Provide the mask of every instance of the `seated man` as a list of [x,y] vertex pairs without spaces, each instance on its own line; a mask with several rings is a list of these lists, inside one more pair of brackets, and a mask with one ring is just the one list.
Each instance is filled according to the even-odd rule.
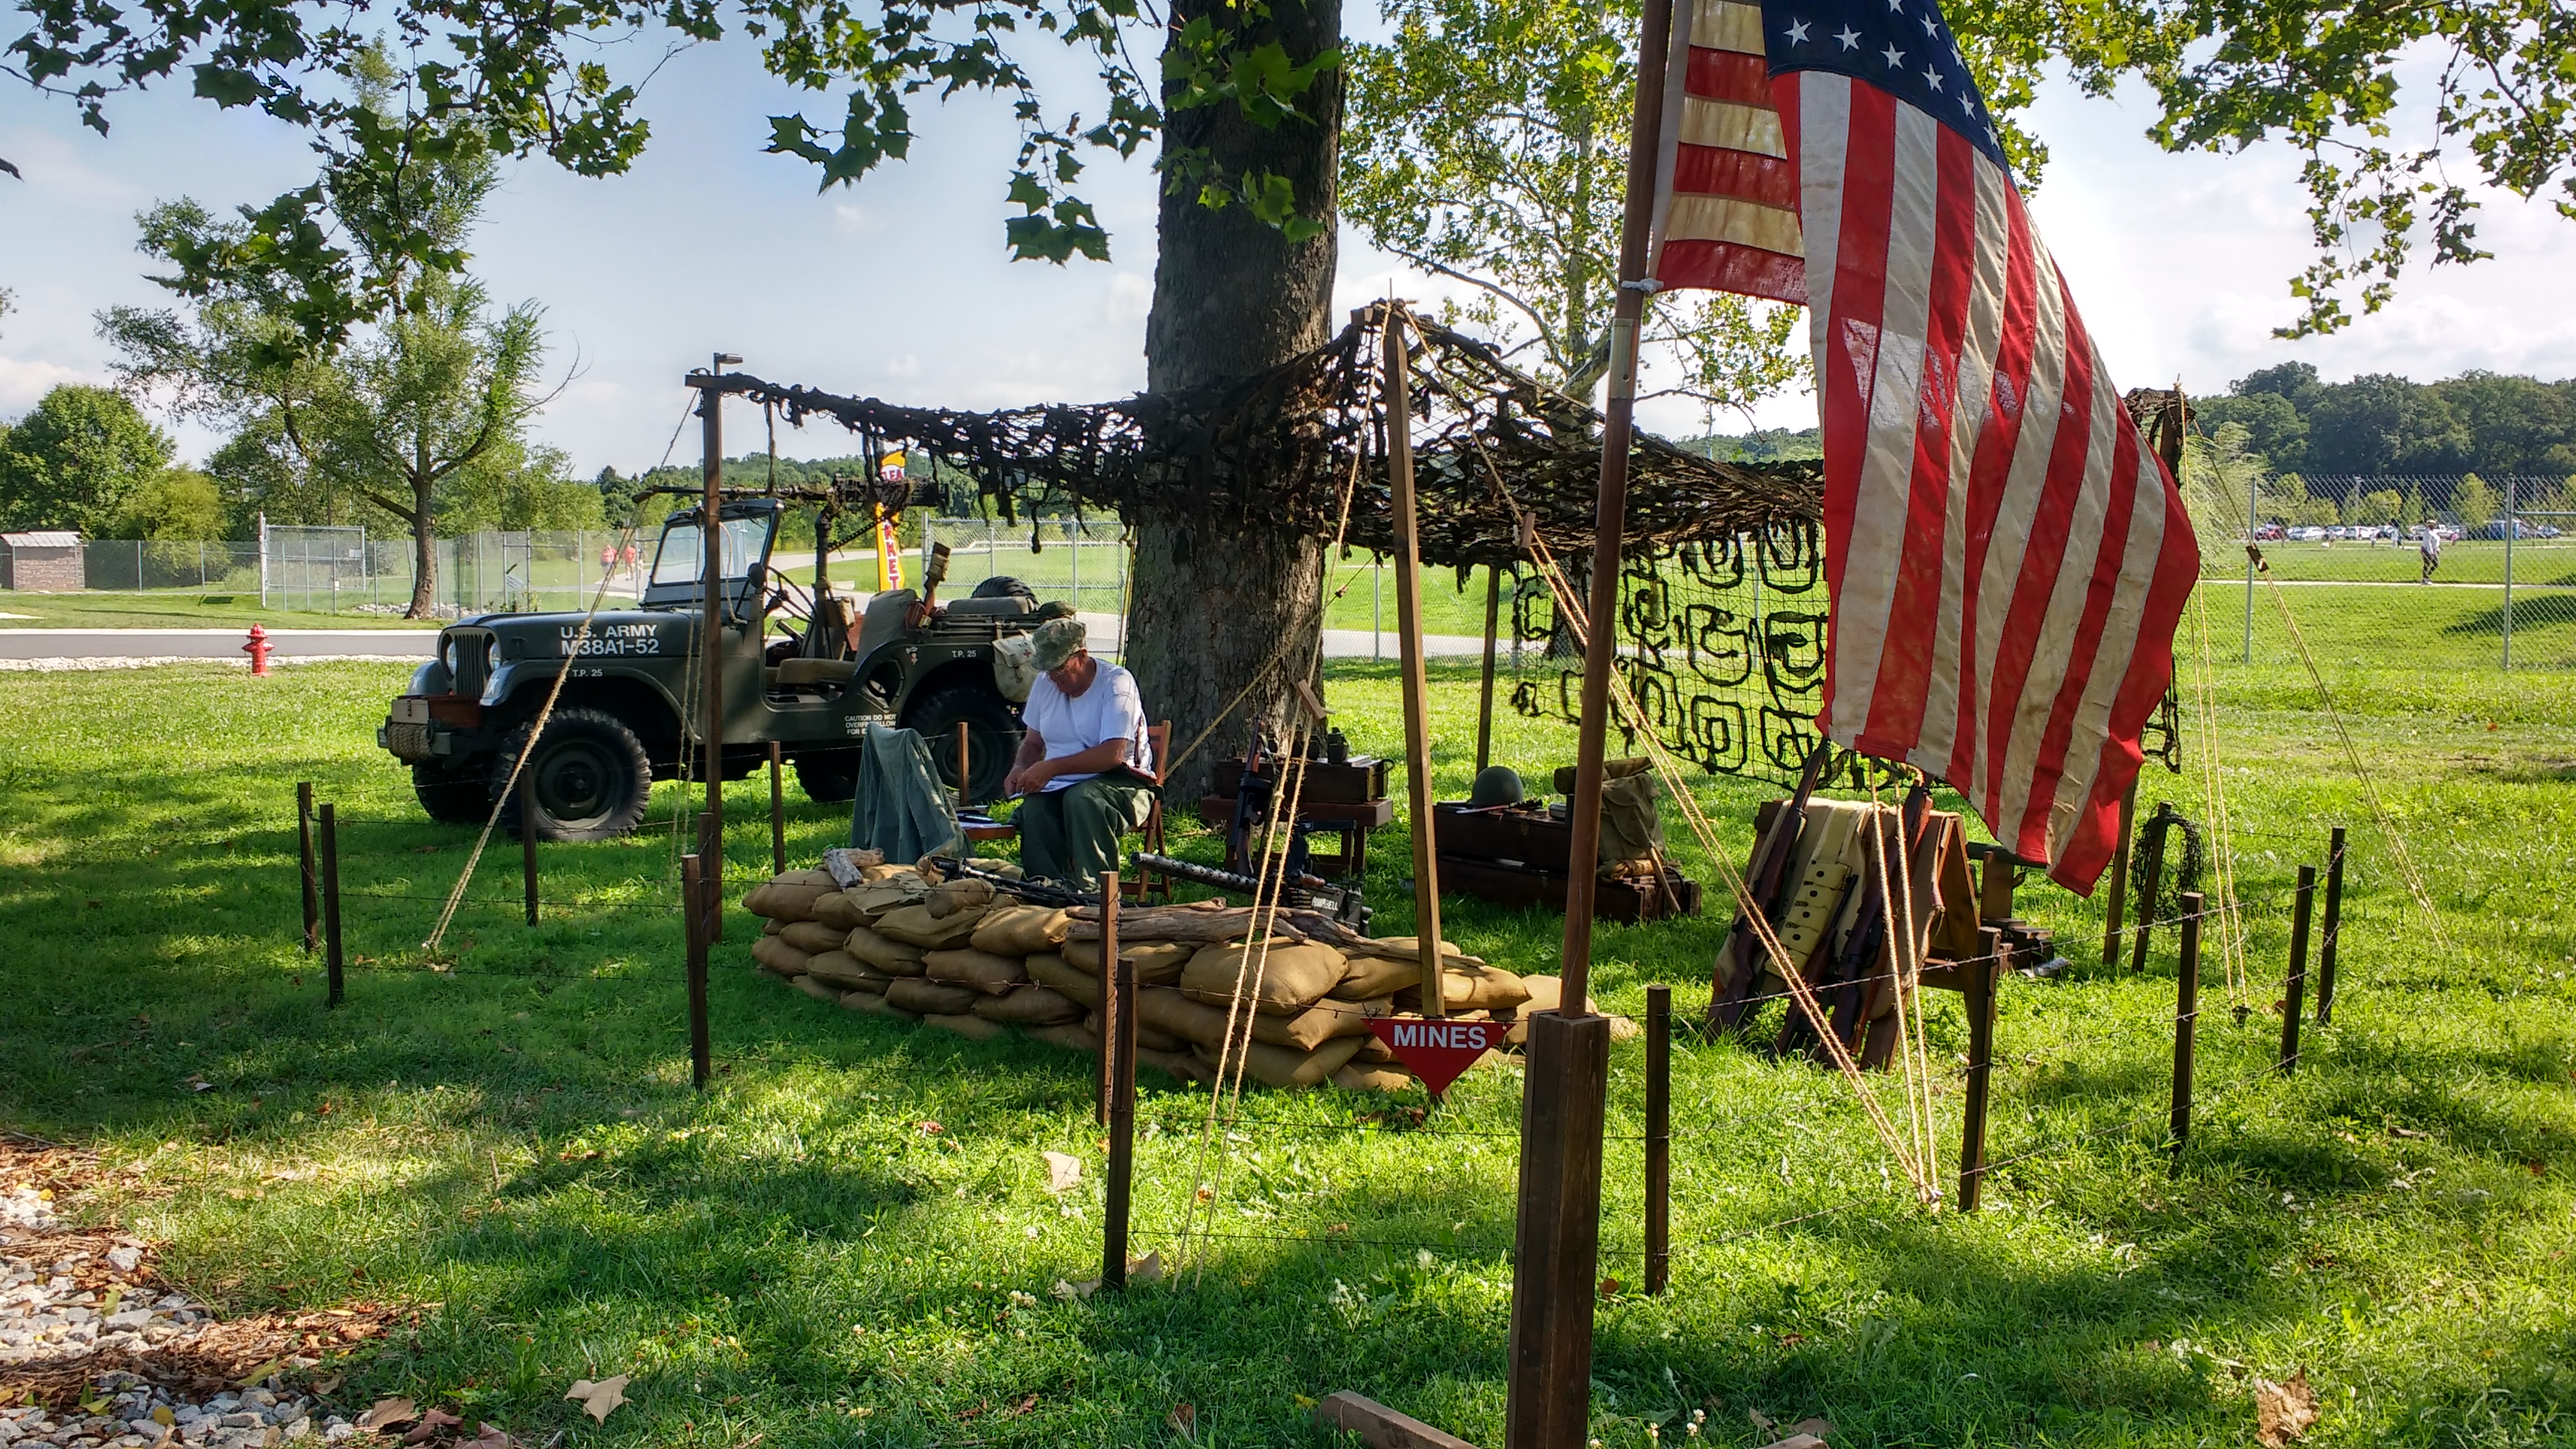
[[1149,743],[1147,720],[1133,676],[1120,666],[1101,663],[1088,654],[1086,627],[1077,619],[1057,617],[1040,626],[1033,635],[1037,676],[1023,710],[1026,733],[1004,787],[1005,795],[1026,795],[1018,816],[1023,871],[1091,894],[1100,890],[1100,874],[1117,866],[1121,836],[1146,822],[1159,785]]

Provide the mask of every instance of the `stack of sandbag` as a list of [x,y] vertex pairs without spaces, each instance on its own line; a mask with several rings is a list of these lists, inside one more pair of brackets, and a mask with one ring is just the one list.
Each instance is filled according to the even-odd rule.
[[[794,870],[755,887],[743,901],[767,926],[751,948],[756,963],[811,995],[852,1009],[916,1019],[968,1037],[992,1037],[1013,1026],[1055,1045],[1096,1053],[1100,1045],[1104,958],[1098,910],[1041,906],[998,893],[986,879],[939,880],[915,867],[853,862],[860,853],[843,853],[838,873]],[[1398,1090],[1414,1080],[1368,1029],[1371,1017],[1419,1013],[1423,996],[1414,939],[1367,940],[1303,914],[1280,916],[1266,941],[1248,942],[1252,911],[1206,903],[1122,910],[1119,955],[1136,970],[1139,1060],[1179,1079],[1212,1082],[1235,1073],[1284,1090],[1330,1084],[1357,1089]],[[1452,1018],[1513,1020],[1546,980],[1545,1005],[1555,1004],[1553,979],[1517,977],[1443,943],[1444,999]]]

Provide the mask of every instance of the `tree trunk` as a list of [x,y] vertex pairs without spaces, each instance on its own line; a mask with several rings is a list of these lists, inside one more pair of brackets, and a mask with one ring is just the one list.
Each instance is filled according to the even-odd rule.
[[[1293,183],[1299,212],[1325,223],[1319,234],[1293,245],[1239,201],[1218,210],[1203,206],[1191,184],[1165,190],[1160,201],[1155,295],[1146,337],[1149,391],[1172,391],[1273,368],[1327,341],[1336,251],[1334,212],[1343,85],[1338,71],[1324,73],[1300,103],[1313,122],[1289,120],[1267,131],[1248,122],[1232,103],[1167,111],[1166,148],[1204,147],[1225,180],[1270,171]],[[1204,792],[1214,761],[1239,749],[1253,723],[1282,724],[1292,680],[1312,670],[1321,630],[1320,585],[1323,541],[1287,528],[1220,528],[1184,509],[1141,508],[1130,518],[1137,541],[1126,652],[1150,714],[1173,721],[1176,751],[1193,739],[1249,684],[1251,693],[1167,784],[1167,798],[1184,803]],[[1340,43],[1340,0],[1272,0],[1269,19],[1244,45],[1275,39],[1300,63]],[[1214,0],[1177,0],[1172,31],[1201,15],[1224,27],[1238,11]],[[1287,667],[1260,673],[1284,644]]]
[[430,488],[415,488],[415,510],[410,518],[415,554],[415,583],[411,600],[404,616],[408,619],[434,618],[436,585],[436,540]]

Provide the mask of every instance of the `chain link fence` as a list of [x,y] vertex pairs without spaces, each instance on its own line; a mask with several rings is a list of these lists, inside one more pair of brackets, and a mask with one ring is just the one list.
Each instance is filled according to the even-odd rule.
[[2296,664],[2296,645],[2245,546],[2249,532],[2319,666],[2425,669],[2551,669],[2576,667],[2576,491],[2566,479],[2458,476],[2280,476],[2247,478],[2222,533],[2203,519],[2204,572],[2201,598],[2212,659],[2258,665]]
[[[986,579],[1004,575],[1027,583],[1040,599],[1069,601],[1080,612],[1124,617],[1127,596],[1129,545],[1123,526],[1115,520],[1037,519],[1008,524],[989,518],[943,517],[924,519],[921,550],[915,568],[926,566],[933,544],[944,544],[951,550],[945,596],[965,596]],[[908,586],[919,586],[918,572],[904,580]]]

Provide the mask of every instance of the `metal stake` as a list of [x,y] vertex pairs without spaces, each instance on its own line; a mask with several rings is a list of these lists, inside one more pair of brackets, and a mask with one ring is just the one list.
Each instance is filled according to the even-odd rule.
[[2278,1068],[2284,1075],[2295,1072],[2300,1049],[2299,1044],[2301,1017],[2303,1013],[2312,902],[2316,874],[2314,866],[2303,866],[2298,868],[2293,914],[2291,952],[2283,1006],[2283,1021]]
[[1493,710],[1497,656],[1500,570],[1489,566],[1483,643],[1476,762],[1476,770],[1480,774],[1490,765]]
[[1645,1292],[1658,1296],[1668,1287],[1670,1260],[1670,1071],[1671,987],[1658,983],[1647,987],[1645,1170]]
[[324,927],[326,943],[327,1005],[336,1008],[344,999],[344,955],[340,883],[337,850],[335,805],[325,802],[319,808],[321,838]]
[[297,800],[304,953],[310,955],[318,948],[319,907],[313,835],[314,789],[310,781],[297,784]]
[[2320,1027],[2330,1026],[2336,985],[2342,888],[2347,847],[2345,827],[2338,825],[2331,829],[2319,962],[2316,1024]]
[[[1962,975],[1970,1032],[1957,1201],[1961,1212],[1974,1212],[1980,1208],[1987,1153],[1986,1142],[1998,981],[2009,963],[2000,931],[1992,926],[1980,928],[1980,958],[1963,964]],[[1997,864],[1992,856],[1988,859],[1989,872]]]
[[2196,892],[2180,896],[2184,917],[2180,926],[2172,1090],[2169,1126],[2173,1157],[2172,1172],[2179,1174],[2182,1154],[2190,1134],[2193,1104],[2203,896]]

